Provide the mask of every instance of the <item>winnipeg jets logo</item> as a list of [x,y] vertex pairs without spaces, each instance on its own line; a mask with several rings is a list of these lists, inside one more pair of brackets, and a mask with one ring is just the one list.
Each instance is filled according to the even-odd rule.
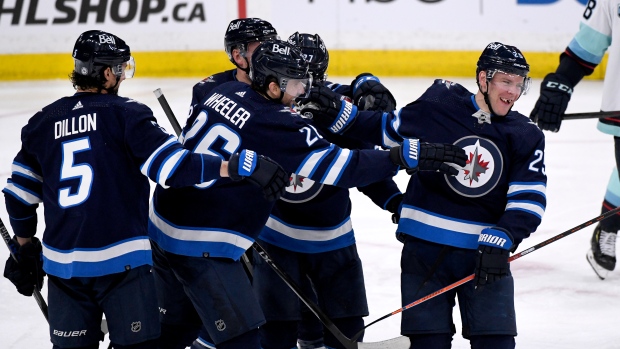
[[453,190],[463,196],[470,197],[479,197],[486,194],[497,186],[503,170],[503,157],[499,149],[493,141],[475,136],[467,136],[455,142],[454,144],[464,149],[468,157],[466,164],[455,177],[445,176],[446,181]]
[[308,178],[293,173],[290,177],[290,185],[286,187],[286,191],[281,199],[286,202],[295,203],[300,203],[308,201],[316,197],[324,185],[314,181]]
[[469,181],[470,187],[473,181],[479,182],[479,177],[487,171],[489,165],[489,161],[484,161],[482,158],[482,154],[479,154],[479,142],[477,142],[475,146],[474,151],[469,153],[469,157],[463,170],[464,174],[465,174],[464,179]]

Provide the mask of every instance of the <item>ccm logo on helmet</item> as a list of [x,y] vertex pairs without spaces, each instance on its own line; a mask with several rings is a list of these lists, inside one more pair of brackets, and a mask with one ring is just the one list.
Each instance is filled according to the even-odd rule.
[[275,52],[284,55],[290,55],[290,47],[284,46],[286,47],[280,47],[279,44],[274,44],[272,47],[272,52]]
[[109,36],[109,35],[102,34],[100,35],[99,36],[99,43],[102,44],[111,44],[116,45],[114,37]]

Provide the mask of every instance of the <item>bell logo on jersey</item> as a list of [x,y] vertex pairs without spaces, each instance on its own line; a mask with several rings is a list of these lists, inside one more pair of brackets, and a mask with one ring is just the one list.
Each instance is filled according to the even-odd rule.
[[281,48],[279,44],[273,44],[272,48],[272,52],[277,53],[284,55],[290,55],[290,47],[286,46]]
[[116,45],[114,37],[110,36],[106,34],[100,34],[99,37],[99,43],[102,44],[109,44]]

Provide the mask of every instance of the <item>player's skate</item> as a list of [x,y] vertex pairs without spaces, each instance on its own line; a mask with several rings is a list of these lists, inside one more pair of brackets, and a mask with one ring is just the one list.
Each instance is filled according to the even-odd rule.
[[604,280],[607,276],[608,272],[614,270],[616,262],[615,252],[615,248],[617,232],[610,232],[602,230],[599,224],[595,229],[591,241],[591,248],[587,254],[587,259],[594,271],[601,280]]

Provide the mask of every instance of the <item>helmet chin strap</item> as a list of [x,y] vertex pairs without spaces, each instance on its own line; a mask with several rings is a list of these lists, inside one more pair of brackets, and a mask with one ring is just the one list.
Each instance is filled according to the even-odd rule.
[[250,64],[247,58],[245,57],[243,57],[246,62],[246,68],[243,68],[238,65],[236,66],[243,71],[248,75],[250,74]]
[[118,90],[117,88],[120,82],[120,78],[118,76],[114,75],[116,80],[114,85],[113,86],[108,88],[104,88],[108,94],[116,95],[118,94]]
[[512,107],[512,105],[509,109],[505,115],[500,115],[496,113],[495,112],[492,107],[488,94],[489,85],[489,81],[487,79],[487,87],[486,91],[482,91],[482,90],[479,83],[478,84],[479,88],[483,95],[485,103],[487,104],[487,106],[489,109],[491,116],[505,116],[511,111]]

